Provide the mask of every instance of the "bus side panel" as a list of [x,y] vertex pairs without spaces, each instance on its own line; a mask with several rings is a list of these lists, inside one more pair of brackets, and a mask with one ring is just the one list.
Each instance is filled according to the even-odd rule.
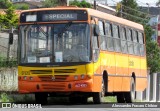
[[118,90],[118,92],[122,90],[122,81],[123,77],[115,76],[114,79],[114,92],[117,92]]
[[127,78],[127,76],[122,78],[123,80],[122,87],[122,91],[130,91],[130,83],[131,77],[128,76]]
[[115,92],[120,91],[122,91],[122,80],[124,79],[122,79],[124,75],[124,74],[128,74],[128,54],[127,56],[120,53],[116,53],[115,55],[116,65],[116,73],[114,81],[114,90]]
[[93,78],[93,92],[100,92],[101,91],[102,81],[102,76],[98,75],[95,75]]
[[112,76],[108,76],[108,92],[113,92],[114,90],[114,86],[113,88],[114,84],[113,81],[114,83],[114,77]]

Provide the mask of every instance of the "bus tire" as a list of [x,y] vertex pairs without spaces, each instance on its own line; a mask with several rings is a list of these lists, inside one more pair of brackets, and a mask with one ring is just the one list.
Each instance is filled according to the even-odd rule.
[[37,104],[42,104],[43,105],[47,104],[48,100],[47,102],[47,93],[35,93],[35,99]]
[[94,92],[93,95],[93,100],[94,104],[102,104],[100,103],[104,102],[105,90],[104,80],[102,80],[101,92]]
[[124,92],[121,92],[117,93],[117,102],[120,103],[125,103]]
[[126,103],[130,103],[134,102],[135,98],[135,81],[133,77],[131,78],[130,91],[131,92],[127,92],[123,95],[125,95],[125,99]]

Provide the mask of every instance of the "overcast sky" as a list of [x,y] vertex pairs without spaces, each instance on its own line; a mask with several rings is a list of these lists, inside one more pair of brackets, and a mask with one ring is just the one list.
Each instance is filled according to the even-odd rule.
[[[148,3],[150,7],[151,6],[157,6],[155,5],[158,0],[136,0],[140,7],[141,6],[149,6],[145,4]],[[122,0],[106,0],[108,4],[109,5],[115,5],[117,1],[118,2]],[[98,1],[99,0],[97,0],[97,1]],[[104,1],[105,1],[105,0],[104,0]]]

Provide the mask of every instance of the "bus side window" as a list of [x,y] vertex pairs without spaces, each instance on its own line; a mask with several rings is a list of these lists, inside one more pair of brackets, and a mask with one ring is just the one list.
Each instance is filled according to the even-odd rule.
[[134,45],[134,49],[135,55],[140,55],[139,45],[138,40],[138,32],[134,30],[132,30],[132,33]]
[[121,46],[120,48],[121,44],[120,41],[119,28],[117,25],[112,25],[113,27],[112,26],[113,30],[114,46],[115,50],[115,51],[120,52],[121,52]]
[[100,47],[102,50],[106,50],[106,38],[104,28],[104,22],[100,21],[99,20],[99,24],[100,36]]
[[114,51],[113,39],[112,34],[112,25],[110,23],[106,22],[105,24],[105,28],[107,37],[107,49],[110,51]]
[[134,54],[133,44],[132,39],[132,34],[131,29],[127,29],[127,40],[128,50],[129,54]]
[[100,35],[105,35],[104,30],[104,25],[102,21],[99,21],[99,22],[98,26],[99,24]]
[[140,46],[140,52],[141,56],[144,56],[145,55],[144,42],[144,37],[143,33],[139,32],[138,33],[139,46],[140,44],[139,48]]
[[126,38],[126,30],[123,26],[121,29],[120,27],[121,39],[121,45],[122,53],[123,53],[127,54],[128,52],[128,50]]

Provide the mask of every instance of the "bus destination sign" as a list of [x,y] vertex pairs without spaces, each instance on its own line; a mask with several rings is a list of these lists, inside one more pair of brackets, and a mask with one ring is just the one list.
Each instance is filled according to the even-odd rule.
[[21,23],[30,22],[47,22],[62,21],[84,21],[88,20],[88,15],[86,10],[43,10],[41,11],[35,11],[29,12],[31,11],[21,13],[20,17],[20,21]]
[[42,20],[44,21],[48,21],[61,20],[77,20],[77,14],[75,13],[71,13],[69,14],[44,14]]

